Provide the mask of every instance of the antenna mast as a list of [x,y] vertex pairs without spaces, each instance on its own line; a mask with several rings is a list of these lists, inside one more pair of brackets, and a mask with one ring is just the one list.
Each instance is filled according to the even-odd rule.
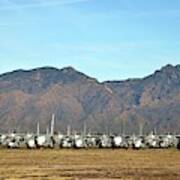
[[71,134],[71,126],[69,124],[67,127],[67,136],[70,136]]
[[51,136],[55,135],[54,134],[54,124],[55,116],[56,115],[52,114],[51,127]]
[[37,123],[37,134],[39,137],[40,133],[40,129],[39,120]]
[[84,121],[83,134],[85,136],[86,136],[87,130],[87,126],[86,121]]

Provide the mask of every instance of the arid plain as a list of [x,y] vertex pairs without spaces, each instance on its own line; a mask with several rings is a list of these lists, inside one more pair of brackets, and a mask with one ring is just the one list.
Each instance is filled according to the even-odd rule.
[[49,150],[51,149],[31,150],[14,150],[0,149],[0,179],[2,180],[29,179],[27,180],[38,179],[50,180],[55,179],[123,179],[169,179],[169,180],[176,179],[180,179],[180,151],[175,149],[163,150],[124,150],[118,149],[114,150],[110,149],[103,149],[101,150],[97,149],[79,150],[61,149],[57,149]]

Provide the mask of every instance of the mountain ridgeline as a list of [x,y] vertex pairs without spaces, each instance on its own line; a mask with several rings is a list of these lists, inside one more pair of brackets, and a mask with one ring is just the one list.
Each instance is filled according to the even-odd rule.
[[174,66],[168,65],[153,74],[142,79],[131,79],[124,81],[108,81],[100,83],[95,79],[75,70],[74,68],[70,67],[59,69],[48,67],[39,68],[27,71],[23,70],[18,70],[0,75],[0,131],[3,132],[11,131],[15,129],[20,132],[35,131],[37,122],[40,122],[40,128],[41,132],[45,132],[46,127],[50,124],[51,115],[55,113],[55,130],[65,132],[67,125],[71,125],[72,129],[79,131],[83,129],[85,123],[88,130],[92,132],[104,132],[108,133],[112,132],[129,134],[142,132],[145,133],[155,129],[157,133],[176,132],[180,132],[180,65]]

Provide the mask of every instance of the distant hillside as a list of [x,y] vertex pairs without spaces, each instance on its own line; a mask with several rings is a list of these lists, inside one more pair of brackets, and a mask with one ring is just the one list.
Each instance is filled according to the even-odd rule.
[[37,122],[40,121],[41,131],[43,132],[49,124],[52,114],[56,114],[56,130],[64,131],[69,123],[74,130],[82,130],[85,121],[88,129],[92,131],[105,132],[111,132],[138,133],[140,128],[145,132],[155,129],[160,133],[171,131],[172,132],[180,132],[180,65],[175,66],[167,65],[160,70],[149,76],[142,79],[130,79],[126,81],[109,81],[100,83],[95,79],[75,70],[74,68],[70,67],[59,69],[48,67],[39,68],[27,71],[23,70],[18,70],[0,75],[0,131],[7,131],[15,129],[22,132],[27,131],[35,131]]

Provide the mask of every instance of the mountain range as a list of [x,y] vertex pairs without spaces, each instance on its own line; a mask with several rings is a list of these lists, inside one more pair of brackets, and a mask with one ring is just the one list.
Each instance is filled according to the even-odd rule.
[[144,78],[134,79],[130,79],[122,81],[110,81],[100,82],[96,79],[88,76],[76,70],[72,67],[68,67],[61,69],[50,67],[45,67],[28,70],[18,70],[6,73],[0,75],[0,132],[5,132],[15,130],[20,132],[35,131],[37,122],[39,122],[41,132],[45,132],[47,126],[49,126],[52,114],[55,114],[55,130],[65,132],[67,125],[70,125],[73,130],[81,131],[86,123],[88,131],[95,132],[104,132],[108,133],[112,132],[119,133],[147,133],[152,130],[160,133],[173,132],[180,132],[180,65],[166,65],[152,74]]

